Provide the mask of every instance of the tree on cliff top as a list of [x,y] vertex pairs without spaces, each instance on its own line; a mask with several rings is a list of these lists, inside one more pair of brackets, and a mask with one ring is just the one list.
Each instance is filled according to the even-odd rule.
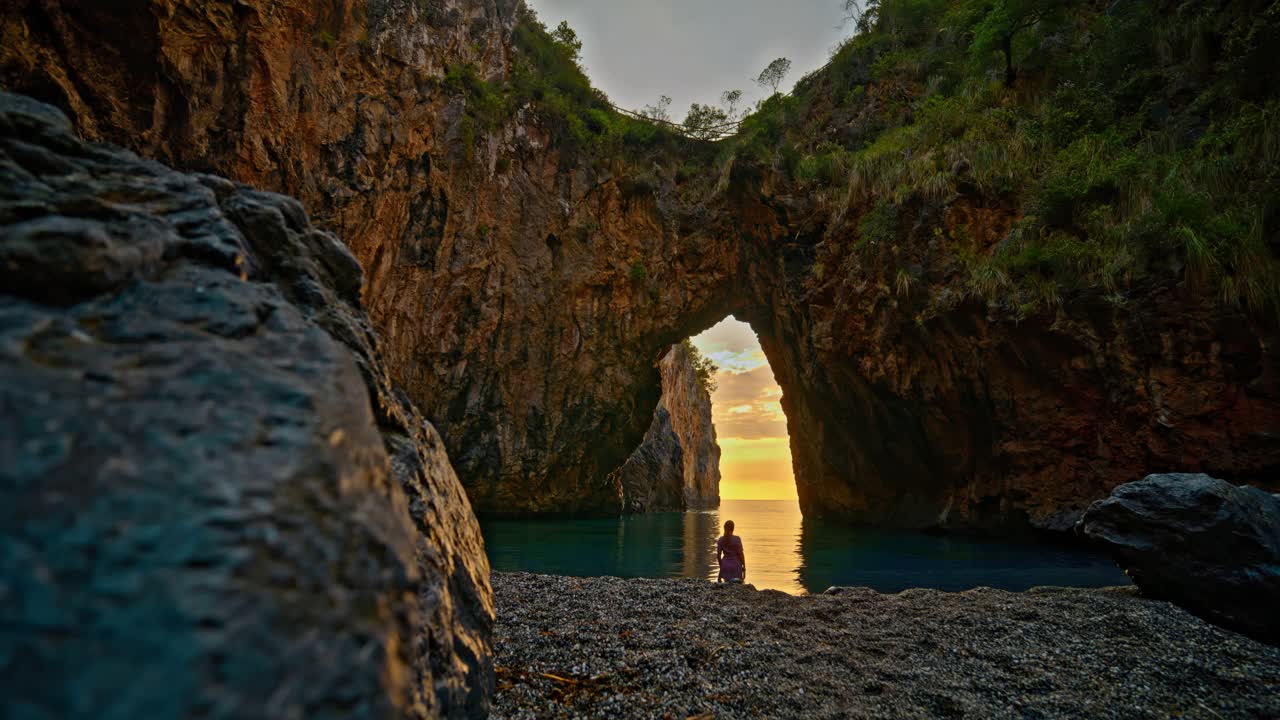
[[666,95],[662,95],[656,104],[646,105],[636,114],[643,118],[662,123],[670,123],[671,119],[669,110],[672,103],[672,98]]
[[720,368],[710,358],[704,357],[690,339],[686,337],[681,344],[688,355],[699,385],[706,391],[709,396],[715,392],[718,386],[715,377]]
[[737,128],[731,125],[730,119],[725,110],[709,105],[693,103],[683,123],[683,128],[687,134],[698,139],[711,140],[719,138],[729,129]]
[[549,33],[552,39],[563,49],[566,54],[575,64],[580,63],[581,57],[582,43],[575,31],[569,25],[566,21],[562,21],[554,30]]
[[1063,4],[1060,0],[998,0],[987,8],[984,3],[985,14],[973,29],[973,40],[970,46],[970,52],[976,59],[997,50],[1001,53],[1004,61],[1004,83],[1006,87],[1012,86],[1018,75],[1018,70],[1014,62],[1014,41],[1019,34],[1056,17]]
[[725,113],[729,120],[737,120],[738,116],[738,105],[742,99],[743,95],[743,91],[736,89],[727,91],[721,93],[721,101],[725,108]]
[[791,69],[792,63],[788,58],[777,58],[768,65],[760,74],[756,79],[756,83],[762,87],[770,87],[774,95],[778,92],[778,88],[785,77]]

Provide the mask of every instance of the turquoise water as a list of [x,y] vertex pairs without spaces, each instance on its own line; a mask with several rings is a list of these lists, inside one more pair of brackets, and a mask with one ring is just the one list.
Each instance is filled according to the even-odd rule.
[[1039,584],[1087,587],[1128,584],[1128,578],[1105,556],[1073,548],[970,538],[933,536],[916,533],[872,531],[804,521],[795,502],[756,500],[724,500],[719,510],[625,516],[621,518],[565,520],[485,520],[481,523],[492,568],[499,571],[522,571],[579,576],[716,578],[714,545],[723,518],[734,520],[745,547],[749,584],[793,593],[820,592],[833,585],[867,586],[888,593],[919,586],[953,591],[984,586],[1020,591]]

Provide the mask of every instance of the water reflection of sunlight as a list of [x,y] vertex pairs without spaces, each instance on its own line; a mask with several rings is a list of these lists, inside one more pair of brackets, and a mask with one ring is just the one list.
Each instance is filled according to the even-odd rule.
[[748,583],[793,593],[820,592],[833,585],[867,586],[886,593],[912,587],[960,590],[985,585],[1018,591],[1037,585],[1101,586],[1127,583],[1127,579],[1106,556],[1073,548],[853,528],[802,520],[794,502],[725,500],[718,510],[589,519],[486,519],[481,522],[490,563],[495,571],[524,571],[583,576],[715,578],[714,542],[723,519],[733,519],[743,540],[748,562]]
[[691,511],[683,514],[683,539],[682,548],[683,552],[681,576],[693,578],[706,577],[713,571],[713,551],[715,539],[718,533],[717,514],[713,509],[708,511]]

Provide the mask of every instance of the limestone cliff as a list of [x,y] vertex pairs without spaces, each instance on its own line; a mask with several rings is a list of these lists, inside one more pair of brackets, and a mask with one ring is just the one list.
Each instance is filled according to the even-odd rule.
[[493,682],[490,649],[493,614],[487,563],[475,518],[434,430],[392,384],[378,352],[378,339],[359,304],[362,275],[356,260],[336,237],[313,226],[297,200],[251,189],[214,176],[181,174],[117,148],[80,142],[57,109],[0,92],[0,495],[0,616],[0,683],[6,708],[38,717],[459,717],[484,715]]
[[[1280,338],[1272,325],[1183,289],[1173,277],[1135,288],[1121,308],[1094,294],[1068,298],[1059,310],[1032,318],[1018,318],[972,298],[954,245],[939,239],[927,222],[904,229],[892,252],[913,279],[905,291],[889,271],[864,264],[850,225],[823,226],[811,243],[785,243],[788,265],[772,266],[770,285],[787,289],[734,314],[753,323],[781,387],[801,505],[807,517],[827,517],[883,526],[1068,530],[1088,505],[1116,485],[1156,468],[1204,470],[1273,488],[1280,456],[1280,385],[1274,352]],[[959,206],[937,220],[945,229],[982,209]],[[779,241],[804,220],[783,210],[779,215],[790,219],[769,233]],[[995,228],[978,238],[979,247],[993,247],[1002,236]],[[820,274],[823,266],[842,272]]]
[[623,492],[625,510],[629,512],[676,510],[719,506],[720,452],[712,422],[710,394],[699,379],[689,350],[684,343],[677,343],[664,353],[659,363],[662,381],[662,394],[650,425],[640,445],[617,473]]
[[653,419],[640,445],[616,473],[623,492],[624,511],[631,513],[683,510],[685,506],[683,494],[684,474],[684,451],[672,425],[671,415],[660,400],[654,412]]
[[533,109],[525,109],[490,131],[477,133],[469,115],[469,96],[446,83],[446,68],[467,65],[500,83],[511,64],[519,4],[476,0],[440,2],[269,2],[209,3],[193,0],[137,0],[109,11],[81,4],[18,2],[8,10],[0,50],[0,83],[62,106],[85,136],[119,142],[180,167],[213,169],[238,180],[299,196],[316,220],[343,236],[367,272],[364,302],[383,339],[383,354],[393,375],[438,428],[476,509],[491,512],[619,512],[622,492],[610,475],[640,442],[661,390],[653,352],[720,319],[735,252],[677,230],[671,196],[562,145]]
[[[836,188],[819,191],[795,178],[793,148],[766,147],[723,158],[715,145],[677,139],[633,152],[576,142],[550,104],[532,97],[495,120],[492,94],[519,97],[522,27],[519,3],[469,0],[358,2],[135,0],[107,12],[70,1],[8,4],[0,47],[0,83],[56,103],[90,137],[114,140],[181,167],[208,169],[299,197],[314,217],[346,240],[368,275],[363,300],[383,339],[387,369],[437,427],[476,509],[497,512],[618,512],[624,505],[616,471],[650,427],[661,386],[654,353],[731,313],[752,323],[782,388],[802,509],[807,515],[899,526],[1066,528],[1093,499],[1152,470],[1206,471],[1232,480],[1263,482],[1280,470],[1280,398],[1275,321],[1236,308],[1189,282],[1176,256],[1156,263],[1118,297],[1101,288],[1082,287],[1031,313],[973,293],[967,258],[993,256],[1028,209],[1021,194],[980,183],[964,158],[931,171],[936,195],[895,197],[893,217],[876,216],[877,200]],[[921,80],[876,81],[873,58],[839,71],[825,70],[806,81],[810,97],[830,99],[759,121],[772,139],[791,128],[823,143],[866,148],[884,129],[885,112],[922,113]],[[877,217],[886,240],[871,242],[867,222]],[[885,160],[906,167],[911,149]],[[579,133],[595,133],[588,115]]]
[[699,377],[690,346],[686,343],[677,343],[665,354],[660,362],[662,381],[662,393],[660,404],[671,414],[671,423],[683,449],[682,495],[685,508],[714,507],[719,505],[720,459],[721,452],[712,420],[710,395],[707,387]]

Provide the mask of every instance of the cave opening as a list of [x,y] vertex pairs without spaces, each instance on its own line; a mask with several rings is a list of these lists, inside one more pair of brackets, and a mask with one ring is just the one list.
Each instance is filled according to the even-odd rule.
[[803,522],[793,468],[788,423],[782,404],[782,391],[753,327],[730,314],[708,329],[688,339],[704,372],[708,373],[712,421],[719,450],[719,501],[705,554],[714,558],[714,544],[726,520],[732,520],[747,550],[749,582],[759,587],[798,592],[804,590],[798,581],[798,544]]
[[781,403],[782,392],[756,334],[749,324],[729,315],[707,330],[691,338],[690,342],[708,365],[712,420],[721,451],[719,496],[723,500],[761,500],[798,502],[786,419]]

